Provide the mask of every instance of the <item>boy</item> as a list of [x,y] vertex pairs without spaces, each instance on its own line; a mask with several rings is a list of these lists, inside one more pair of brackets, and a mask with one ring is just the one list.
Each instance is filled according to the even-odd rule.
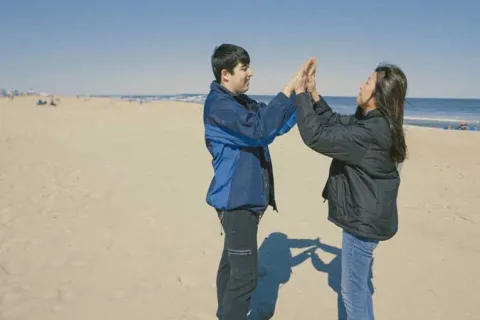
[[211,82],[210,91],[204,104],[204,120],[206,145],[213,158],[214,176],[209,188],[206,200],[209,205],[216,209],[225,233],[224,247],[217,274],[217,296],[218,302],[217,317],[221,320],[247,319],[250,300],[257,283],[257,230],[259,221],[269,204],[278,212],[275,201],[272,166],[268,146],[276,137],[289,131],[296,123],[295,110],[290,97],[298,80],[298,73],[269,104],[259,103],[245,95],[249,87],[250,79],[253,75],[250,65],[250,58],[246,50],[236,45],[223,44],[215,49],[211,60],[215,81]]

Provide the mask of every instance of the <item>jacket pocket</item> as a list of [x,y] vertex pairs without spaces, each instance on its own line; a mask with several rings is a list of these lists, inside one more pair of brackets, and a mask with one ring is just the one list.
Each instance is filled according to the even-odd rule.
[[330,178],[328,185],[328,192],[329,208],[336,217],[337,218],[343,220],[347,220],[348,216],[348,212],[350,209],[349,203],[347,198],[349,197],[350,193],[348,186],[345,180],[346,179],[344,175],[337,175]]
[[341,175],[339,176],[338,177],[337,190],[338,195],[339,209],[340,213],[342,214],[345,221],[348,221],[352,213],[351,194],[349,184],[345,175]]
[[377,214],[380,219],[385,222],[393,222],[397,213],[397,206],[396,202],[398,193],[399,186],[399,182],[394,180],[388,180],[386,181],[377,182],[376,186],[377,198]]
[[352,201],[351,197],[350,186],[347,180],[346,176],[342,175],[341,178],[342,196],[342,203],[343,209],[346,215],[348,216],[348,215],[352,210]]
[[332,177],[330,177],[328,181],[326,186],[327,190],[327,194],[329,203],[333,205],[338,206],[338,196],[337,192],[338,186],[338,177],[336,176]]
[[249,249],[241,250],[227,249],[230,256],[231,255],[246,256],[250,256],[252,254],[252,250]]

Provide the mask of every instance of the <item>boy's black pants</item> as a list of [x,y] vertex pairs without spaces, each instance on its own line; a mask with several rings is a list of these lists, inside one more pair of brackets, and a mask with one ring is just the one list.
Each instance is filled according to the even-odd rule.
[[247,210],[237,210],[233,211],[218,211],[225,235],[224,246],[217,274],[217,294],[218,302],[217,317],[221,320],[246,320],[250,302],[253,293],[257,285],[258,267],[257,238],[257,234],[260,215]]

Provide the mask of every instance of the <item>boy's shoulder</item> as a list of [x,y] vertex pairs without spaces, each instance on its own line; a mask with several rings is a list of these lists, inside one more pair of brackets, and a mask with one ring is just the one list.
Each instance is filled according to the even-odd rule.
[[225,105],[225,104],[233,106],[235,106],[239,105],[239,102],[232,96],[224,92],[211,90],[205,99],[205,107],[216,106]]

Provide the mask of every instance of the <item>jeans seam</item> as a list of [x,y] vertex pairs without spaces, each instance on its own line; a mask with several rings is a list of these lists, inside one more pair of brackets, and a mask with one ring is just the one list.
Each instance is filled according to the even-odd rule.
[[349,269],[348,273],[349,277],[349,282],[352,282],[353,280],[352,273],[353,265],[353,261],[356,247],[355,246],[355,242],[351,235],[347,235],[350,237],[351,244],[352,243],[350,252],[349,253],[349,266],[348,264]]

